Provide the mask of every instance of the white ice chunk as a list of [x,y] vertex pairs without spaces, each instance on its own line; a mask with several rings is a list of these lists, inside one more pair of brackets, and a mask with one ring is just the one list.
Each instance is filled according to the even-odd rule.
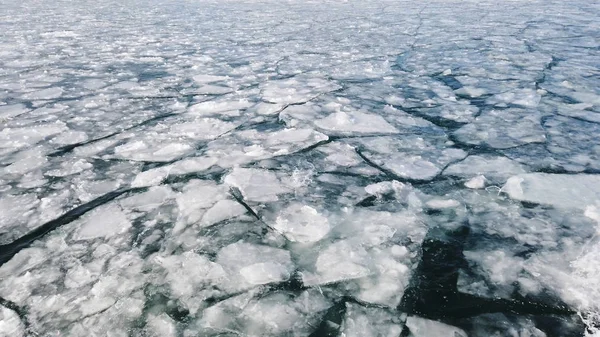
[[170,127],[169,134],[174,136],[183,137],[183,136],[197,140],[207,140],[212,139],[236,127],[236,124],[222,121],[214,118],[200,118],[190,122],[175,124]]
[[172,255],[164,257],[160,256],[155,257],[154,262],[164,268],[167,274],[164,280],[170,287],[172,294],[177,298],[187,301],[195,295],[207,285],[222,282],[226,276],[225,272],[219,264],[212,262],[204,256],[199,255],[192,252],[186,252],[180,255]]
[[289,188],[284,185],[273,172],[265,170],[240,168],[234,168],[231,173],[226,176],[224,180],[225,183],[231,186],[237,187],[242,193],[245,198],[250,201],[263,202],[278,201],[278,195],[290,192]]
[[155,187],[152,187],[145,192],[133,195],[120,201],[120,205],[125,209],[131,209],[141,211],[149,211],[158,207],[164,203],[173,196],[173,191],[169,187],[163,186],[159,186]]
[[164,167],[160,167],[141,172],[137,174],[134,180],[130,185],[135,188],[140,187],[154,186],[161,184],[163,180],[167,178],[170,172],[171,168],[169,165]]
[[505,157],[472,155],[461,161],[451,165],[442,173],[445,175],[449,175],[461,177],[471,177],[479,175],[483,175],[489,179],[502,181],[506,180],[509,176],[526,173],[527,169],[522,165]]
[[241,268],[239,272],[245,280],[249,283],[253,285],[258,285],[281,281],[288,279],[290,276],[290,270],[285,265],[269,262],[260,262]]
[[34,213],[36,208],[39,206],[40,202],[35,194],[22,194],[20,195],[6,195],[0,198],[0,242],[5,243],[8,242],[1,242],[5,240],[4,236],[12,237],[14,231],[21,232],[19,227],[23,227]]
[[600,176],[594,175],[579,174],[569,175],[538,173],[531,173],[518,175],[511,177],[502,188],[502,191],[506,193],[513,199],[530,202],[544,204],[549,204],[559,208],[575,208],[584,209],[588,206],[600,203]]
[[[399,305],[405,289],[409,284],[411,273],[411,269],[404,263],[399,262],[397,259],[405,259],[407,256],[399,254],[393,255],[392,249],[374,249],[371,253],[371,268],[374,273],[367,277],[361,278],[356,281],[360,289],[356,297],[363,301],[392,307],[396,307]],[[383,229],[383,239],[377,240],[374,244],[378,245],[390,239],[395,232],[380,227],[386,227],[387,226],[381,225],[377,227]]]
[[211,226],[222,221],[242,215],[246,213],[246,209],[236,201],[226,199],[219,201],[211,208],[206,211],[202,218],[200,222],[200,226],[205,227]]
[[289,251],[262,245],[256,245],[240,241],[222,248],[217,255],[217,261],[230,275],[229,284],[233,289],[244,288],[249,286],[284,281],[290,278],[294,268]]
[[184,333],[184,337],[217,335],[221,333],[231,333],[250,337],[283,336],[308,336],[318,324],[323,312],[332,305],[320,292],[313,290],[304,291],[297,296],[291,296],[286,292],[274,292],[261,296],[256,296],[258,292],[251,290],[242,294],[220,302],[204,310],[201,318],[198,322],[198,327],[201,331],[188,330]]
[[324,284],[363,277],[371,275],[369,255],[362,246],[350,241],[343,240],[332,244],[320,253],[316,262],[316,268],[317,274],[307,273],[303,273],[302,277],[305,285],[311,285]]
[[426,319],[414,316],[409,316],[406,321],[406,325],[409,329],[412,337],[466,337],[468,336],[463,330],[456,327],[452,326],[436,321]]
[[384,309],[376,308],[367,308],[354,304],[348,303],[346,312],[341,331],[341,336],[348,337],[396,337],[401,335],[403,323],[398,315],[395,315]]
[[476,263],[484,272],[484,273],[495,286],[502,287],[506,287],[511,285],[517,281],[519,274],[523,269],[523,259],[514,256],[509,252],[503,250],[485,251],[465,251],[464,254],[467,260]]
[[34,100],[49,100],[59,98],[63,93],[63,89],[59,87],[49,87],[51,88],[47,88],[36,91],[23,95],[24,100],[25,99]]
[[20,337],[24,336],[25,332],[25,327],[23,323],[15,312],[5,307],[1,307],[0,312],[0,336],[13,337]]
[[218,159],[209,157],[197,157],[193,158],[187,158],[179,161],[171,165],[171,174],[177,174],[177,175],[203,171],[208,169],[217,163]]
[[232,111],[236,111],[248,108],[253,105],[249,101],[242,99],[235,101],[210,101],[204,102],[194,105],[189,108],[189,113],[193,115],[217,115],[225,113]]
[[324,118],[315,121],[316,126],[327,131],[342,133],[362,133],[383,134],[398,133],[397,129],[389,123],[382,117],[378,115],[370,114],[358,111],[344,112],[346,111],[340,111],[331,114]]
[[363,146],[362,154],[367,158],[378,165],[391,171],[400,177],[418,180],[430,180],[439,174],[445,166],[452,162],[465,158],[468,154],[461,149],[451,148],[445,148],[446,137],[425,138],[419,135],[409,135],[401,137],[378,137],[358,140]]
[[294,203],[281,211],[278,216],[273,227],[279,231],[289,240],[294,242],[307,243],[319,241],[329,232],[330,228],[329,222],[327,218],[319,213],[315,208],[297,203]]
[[25,113],[29,111],[23,104],[13,104],[11,105],[0,105],[0,121],[3,120],[12,118],[20,115]]
[[131,224],[119,206],[112,204],[106,206],[102,206],[85,215],[80,227],[76,233],[75,238],[79,240],[93,239],[101,237],[108,238],[117,235],[126,231],[131,227]]
[[197,75],[193,76],[193,80],[197,83],[201,83],[201,84],[217,82],[228,80],[230,78],[227,76],[220,76],[204,74],[200,74],[202,75]]
[[226,198],[226,193],[222,186],[218,186],[215,182],[202,180],[190,180],[184,188],[182,193],[178,195],[176,199],[179,211],[179,218],[188,223],[192,223],[201,220],[207,208],[211,207],[218,201]]
[[80,143],[85,141],[89,138],[85,132],[79,131],[70,130],[60,134],[52,139],[51,142],[60,145],[66,145]]
[[349,167],[358,165],[362,163],[363,161],[358,155],[353,147],[347,144],[336,142],[331,143],[320,147],[317,150],[328,155],[324,160],[334,165],[344,167]]
[[485,187],[485,185],[486,179],[484,175],[478,175],[469,180],[464,184],[467,188],[476,189],[481,189]]
[[60,168],[54,170],[50,170],[45,173],[46,176],[59,177],[63,177],[79,173],[89,169],[93,168],[93,165],[87,161],[83,159],[79,159],[75,160],[69,160],[62,163]]
[[525,107],[532,108],[537,107],[541,99],[540,94],[536,90],[532,89],[522,89],[516,92],[507,92],[495,95],[486,101],[490,104],[510,104],[519,105]]
[[270,103],[285,104],[289,104],[307,102],[322,93],[329,92],[337,89],[339,86],[333,82],[317,78],[293,78],[289,79],[273,81],[269,81],[262,85],[261,86],[263,98]]
[[488,92],[484,89],[471,86],[465,86],[461,88],[456,90],[455,91],[456,94],[461,95],[472,97],[474,98],[479,97],[487,93]]
[[436,199],[429,200],[426,204],[429,208],[436,209],[454,208],[459,206],[460,204],[461,203],[456,200],[450,199]]
[[125,144],[116,147],[114,153],[119,157],[120,157],[132,160],[147,161],[170,161],[178,158],[189,152],[193,149],[189,143],[166,141],[161,142],[160,139],[149,140],[147,141],[137,140],[133,140]]
[[261,298],[257,301],[253,301],[248,304],[241,313],[240,317],[240,321],[244,322],[244,326],[243,335],[251,337],[276,336],[307,336],[314,328],[314,326],[317,322],[311,316],[326,309],[328,304],[319,293],[315,292],[309,295],[305,292],[296,298],[292,298],[287,294],[283,292],[277,292]]
[[162,313],[163,314],[155,315],[151,314],[147,316],[145,330],[148,337],[177,337],[177,331],[175,321],[166,314]]
[[35,144],[48,137],[62,132],[68,130],[65,124],[61,122],[57,122],[53,123],[43,124],[32,126],[28,126],[17,128],[12,128],[6,127],[0,131],[0,148],[11,148],[9,149],[19,148]]
[[475,121],[460,128],[453,133],[459,141],[469,144],[476,145],[486,144],[491,147],[495,148],[504,149],[531,143],[542,143],[546,141],[546,132],[541,124],[541,114],[535,110],[513,109],[505,109],[501,110],[493,110],[485,113],[475,119]]
[[21,175],[34,170],[43,166],[47,164],[47,159],[43,152],[40,148],[31,148],[18,153],[15,157],[15,161],[11,164],[3,168],[4,172],[11,174],[16,174]]

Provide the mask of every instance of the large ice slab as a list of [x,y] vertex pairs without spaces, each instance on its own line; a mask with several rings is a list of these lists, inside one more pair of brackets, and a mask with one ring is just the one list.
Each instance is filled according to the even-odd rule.
[[453,134],[458,140],[467,144],[476,145],[486,145],[493,148],[504,149],[532,143],[542,143],[546,141],[546,135],[541,123],[541,115],[537,112],[532,110],[512,109],[504,109],[502,110],[493,110],[482,115],[476,118],[474,122],[466,125],[454,132]]
[[429,180],[440,174],[443,168],[452,162],[465,158],[467,154],[464,150],[455,148],[446,148],[445,144],[447,140],[445,137],[425,137],[418,135],[407,135],[400,137],[380,137],[361,140],[357,142],[362,145],[361,152],[370,161],[402,178],[418,180]]
[[[471,155],[459,162],[452,164],[445,169],[442,174],[467,178],[473,178],[478,176],[482,176],[487,179],[497,182],[503,182],[511,176],[528,172],[526,167],[516,162],[504,157]],[[472,184],[476,184],[475,180]]]
[[224,182],[229,185],[240,189],[244,198],[251,201],[260,202],[276,201],[279,199],[278,195],[290,192],[290,189],[278,178],[276,174],[270,171],[255,169],[235,168],[230,174],[225,177]]
[[600,176],[594,175],[576,174],[568,175],[536,173],[511,176],[501,190],[506,193],[513,199],[542,204],[548,204],[560,208],[564,207],[584,209],[589,206],[600,203]]

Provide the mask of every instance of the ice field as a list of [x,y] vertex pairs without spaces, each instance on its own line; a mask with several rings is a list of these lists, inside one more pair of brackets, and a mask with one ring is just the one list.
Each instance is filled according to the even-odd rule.
[[600,337],[600,2],[589,0],[346,0],[97,0],[4,0],[0,2],[0,336],[5,337],[194,337],[198,336],[353,337]]

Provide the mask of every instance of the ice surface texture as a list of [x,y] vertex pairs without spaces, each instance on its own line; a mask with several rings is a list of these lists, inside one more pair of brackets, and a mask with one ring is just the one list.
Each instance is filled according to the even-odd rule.
[[597,1],[527,0],[422,1],[354,0],[209,0],[43,1],[0,1],[0,336],[105,336],[122,337],[267,336],[511,337],[600,336],[600,71],[599,67],[600,5]]

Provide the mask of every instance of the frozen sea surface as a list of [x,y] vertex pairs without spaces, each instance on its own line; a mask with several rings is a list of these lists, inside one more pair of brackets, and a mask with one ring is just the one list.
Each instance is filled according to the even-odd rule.
[[0,337],[44,336],[179,337],[214,336],[339,337],[600,337],[600,2],[585,0],[434,0],[430,1],[344,0],[157,0],[94,1],[0,0]]

